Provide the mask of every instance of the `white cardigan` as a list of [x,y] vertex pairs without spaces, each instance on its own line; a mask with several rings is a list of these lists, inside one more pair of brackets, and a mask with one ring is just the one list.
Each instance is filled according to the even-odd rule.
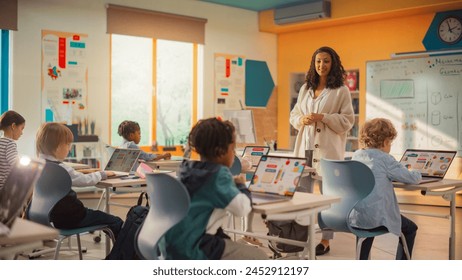
[[[322,172],[320,169],[320,160],[323,158],[337,160],[343,160],[345,151],[347,133],[352,127],[354,123],[354,114],[350,92],[345,85],[335,89],[328,89],[326,94],[319,106],[317,113],[324,115],[323,120],[315,124],[315,133],[313,145],[314,146],[312,167],[316,168],[318,174],[322,176]],[[305,151],[307,147],[308,131],[301,123],[301,118],[306,115],[311,113],[306,105],[309,99],[313,94],[313,89],[306,90],[306,82],[300,90],[297,102],[292,110],[290,114],[290,122],[293,127],[299,131],[296,140],[294,148],[294,155],[297,157],[305,157]]]

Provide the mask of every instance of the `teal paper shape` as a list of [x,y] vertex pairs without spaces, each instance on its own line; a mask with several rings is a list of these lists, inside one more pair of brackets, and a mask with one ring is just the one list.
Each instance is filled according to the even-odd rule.
[[462,10],[453,10],[455,11],[440,12],[435,15],[432,21],[422,42],[424,46],[427,51],[443,50],[448,49],[458,49],[462,48],[462,40],[454,44],[448,44],[442,41],[438,36],[438,28],[441,21],[447,17],[452,16],[459,17],[457,18],[462,19]]
[[245,71],[245,105],[252,107],[266,107],[269,100],[274,89],[275,85],[272,78],[268,67],[266,62],[264,61],[246,60]]

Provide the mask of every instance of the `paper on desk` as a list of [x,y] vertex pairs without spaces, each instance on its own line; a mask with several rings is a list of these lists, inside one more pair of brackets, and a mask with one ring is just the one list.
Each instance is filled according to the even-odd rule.
[[0,235],[5,235],[9,234],[10,230],[7,226],[2,223],[0,223]]

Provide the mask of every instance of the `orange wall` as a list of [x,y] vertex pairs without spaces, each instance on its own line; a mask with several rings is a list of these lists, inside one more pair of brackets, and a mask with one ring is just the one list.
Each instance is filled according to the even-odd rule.
[[360,73],[360,125],[365,121],[365,69],[367,61],[389,59],[392,53],[421,51],[425,50],[422,41],[433,18],[434,13],[426,13],[424,14],[403,16],[395,18],[385,18],[369,21],[317,28],[278,34],[278,41],[278,135],[278,146],[282,148],[289,148],[289,120],[290,106],[289,77],[291,72],[306,72],[309,66],[312,53],[321,46],[326,45],[335,49],[340,56],[345,69],[359,69]]

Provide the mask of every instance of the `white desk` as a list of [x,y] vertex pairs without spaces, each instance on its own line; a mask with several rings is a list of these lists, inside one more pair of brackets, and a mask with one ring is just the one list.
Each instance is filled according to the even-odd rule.
[[323,210],[330,208],[330,205],[340,201],[340,197],[298,192],[296,192],[292,200],[288,201],[262,205],[254,205],[252,212],[256,214],[261,214],[264,219],[268,216],[276,217],[276,215],[281,216],[281,218],[292,219],[305,217],[309,217],[308,234],[307,242],[303,242],[285,239],[248,232],[240,231],[232,229],[225,229],[225,231],[244,235],[257,237],[263,239],[272,240],[302,247],[308,248],[309,258],[313,260],[315,259],[315,245],[314,241],[315,235],[315,223],[318,213]]
[[176,173],[174,174],[178,174],[177,173],[182,162],[183,161],[175,160],[160,160],[156,161],[149,161],[143,162],[152,168],[153,169],[166,170],[170,170]]
[[124,192],[141,192],[147,189],[144,187],[131,187],[137,185],[146,185],[146,180],[141,178],[133,179],[127,179],[116,178],[112,179],[108,179],[100,181],[96,185],[97,188],[105,188],[105,212],[110,213],[110,194],[117,189],[117,193]]
[[89,165],[85,164],[70,162],[63,161],[65,162],[62,162],[66,165],[70,166],[71,167],[76,170],[85,169],[92,168]]
[[442,215],[427,213],[411,211],[400,211],[404,213],[444,218],[451,220],[450,221],[449,244],[449,259],[451,260],[455,259],[455,237],[456,203],[455,198],[457,192],[462,190],[462,180],[445,179],[437,182],[428,183],[417,185],[408,185],[400,183],[394,183],[394,188],[402,188],[408,190],[416,190],[420,191],[423,196],[441,196],[444,200],[449,201],[449,215]]
[[25,251],[35,249],[43,245],[43,240],[48,240],[58,238],[59,233],[56,229],[49,227],[27,220],[16,218],[9,234],[7,235],[0,236],[0,259],[13,257],[17,254]]

